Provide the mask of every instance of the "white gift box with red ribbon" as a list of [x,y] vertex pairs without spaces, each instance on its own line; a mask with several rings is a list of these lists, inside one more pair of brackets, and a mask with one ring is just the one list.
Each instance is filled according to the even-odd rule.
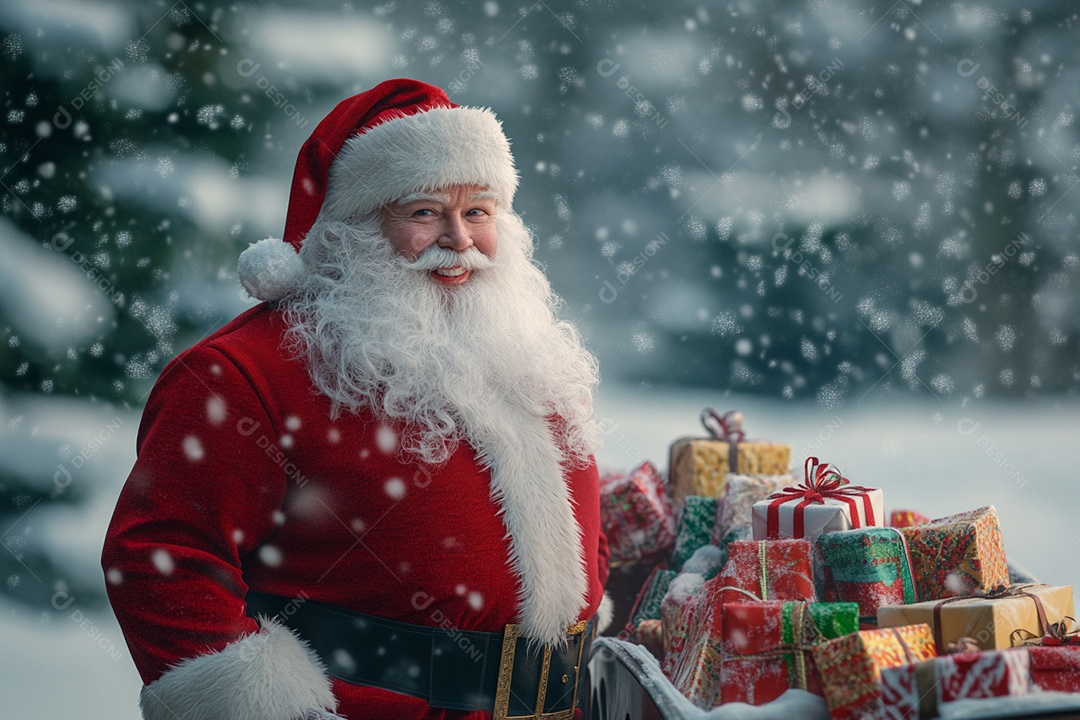
[[884,525],[883,490],[854,485],[833,465],[819,462],[816,457],[809,457],[805,465],[805,481],[796,486],[789,487],[752,506],[753,538],[757,540],[788,538],[805,538],[812,541],[823,533],[849,530]]

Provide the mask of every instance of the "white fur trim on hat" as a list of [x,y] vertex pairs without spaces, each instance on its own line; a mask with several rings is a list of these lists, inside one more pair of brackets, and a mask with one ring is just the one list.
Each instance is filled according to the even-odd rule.
[[438,108],[386,121],[347,141],[331,165],[327,192],[319,217],[332,220],[344,220],[370,212],[411,193],[457,185],[473,184],[490,187],[500,205],[509,209],[518,185],[518,178],[509,144],[499,121],[490,109],[460,107],[456,108]]
[[238,273],[240,281],[251,296],[264,301],[271,301],[279,299],[295,286],[305,270],[304,264],[292,246],[280,239],[268,238],[252,244],[240,254],[238,261]]
[[337,708],[330,680],[317,656],[287,628],[273,620],[260,618],[261,631],[247,636],[227,646],[219,652],[184,660],[142,689],[140,703],[144,720],[221,720],[296,720],[312,709]]

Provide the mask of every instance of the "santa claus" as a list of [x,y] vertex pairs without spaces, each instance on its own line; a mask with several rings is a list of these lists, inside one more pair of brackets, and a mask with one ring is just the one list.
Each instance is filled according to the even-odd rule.
[[179,356],[164,369],[149,398],[138,437],[138,459],[119,499],[102,554],[109,596],[143,681],[141,708],[145,719],[294,720],[307,717],[389,718],[573,717],[608,572],[606,543],[600,528],[592,396],[598,377],[596,364],[572,326],[557,319],[558,298],[532,259],[532,237],[511,207],[518,181],[508,141],[490,110],[456,106],[437,88],[412,80],[392,80],[338,104],[300,149],[283,240],[264,239],[241,254],[239,278],[260,303]]

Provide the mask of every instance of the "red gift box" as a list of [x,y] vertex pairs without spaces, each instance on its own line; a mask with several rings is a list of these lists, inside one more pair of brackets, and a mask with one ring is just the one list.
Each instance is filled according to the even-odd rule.
[[958,701],[1029,695],[1032,687],[1029,653],[1023,649],[1004,651],[966,652],[881,670],[881,698],[883,717],[898,720],[918,720],[922,717],[937,717],[942,704]]
[[808,604],[804,602],[729,602],[723,605],[720,680],[722,701],[762,705],[776,699],[790,688],[799,688],[821,696],[824,690],[811,653],[814,646],[825,639],[856,631],[858,611],[854,604]]
[[1076,693],[1080,692],[1080,645],[1060,645],[1054,646],[1044,645],[1042,646],[1030,646],[1022,650],[1029,652],[1032,682],[1043,691],[1067,692]]
[[709,605],[707,596],[703,594],[696,598],[692,622],[686,637],[686,650],[671,669],[669,677],[675,687],[697,707],[708,711],[720,703],[720,672],[721,664],[719,651],[722,629],[721,605]]
[[703,580],[700,576],[688,573],[677,576],[671,582],[660,606],[662,623],[663,657],[661,668],[664,674],[670,679],[674,676],[675,671],[683,666],[696,635],[699,610],[708,605],[703,600]]
[[911,527],[928,523],[932,520],[927,516],[913,510],[902,510],[896,509],[891,511],[888,526],[894,528]]
[[646,461],[629,473],[605,473],[600,480],[600,507],[602,527],[606,535],[611,556],[610,565],[614,567],[636,563],[645,558],[670,552],[675,542],[675,523],[672,504],[658,471],[651,462]]
[[722,598],[716,594],[716,589],[723,587],[739,588],[752,594],[763,600],[816,601],[813,576],[811,546],[806,539],[782,539],[782,540],[736,541],[729,544],[729,558],[721,573],[706,584],[706,593],[712,596],[717,603],[738,598],[737,594],[725,593]]
[[719,648],[722,624],[721,605],[715,603],[699,584],[701,580],[700,576],[685,573],[674,580],[662,604],[664,649],[661,667],[664,674],[681,693],[699,708],[708,710],[720,703],[720,661]]

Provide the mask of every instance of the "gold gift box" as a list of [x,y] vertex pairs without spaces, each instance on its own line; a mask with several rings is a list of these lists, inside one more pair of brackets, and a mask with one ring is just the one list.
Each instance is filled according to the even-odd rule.
[[[1030,596],[1013,594],[994,598],[977,597],[952,600],[942,605],[940,613],[942,645],[946,646],[964,637],[971,638],[983,650],[1005,649],[1020,643],[1021,637],[1014,643],[1012,637],[1015,630],[1023,630],[1026,638],[1043,635],[1049,628],[1041,628],[1036,603]],[[1021,591],[1040,597],[1048,623],[1055,623],[1074,615],[1073,587],[1027,584],[1012,586],[1011,592]],[[934,629],[934,608],[941,600],[934,600],[915,604],[879,607],[877,612],[878,626],[884,628],[924,623]],[[939,646],[938,653],[944,653],[947,648]]]
[[681,438],[671,445],[669,469],[669,482],[672,498],[678,502],[691,495],[720,498],[724,489],[728,473],[763,475],[783,475],[789,473],[791,457],[791,445],[758,441],[740,442],[737,447],[737,469],[730,468],[730,447],[728,442],[707,438]]

